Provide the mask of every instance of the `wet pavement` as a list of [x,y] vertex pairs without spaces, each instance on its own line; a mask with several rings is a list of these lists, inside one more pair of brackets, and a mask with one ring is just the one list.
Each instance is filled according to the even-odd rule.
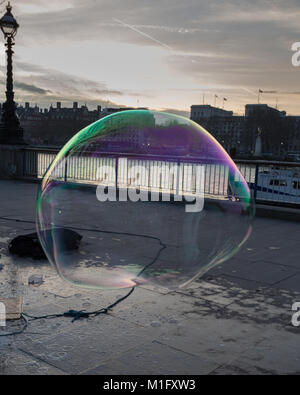
[[[300,374],[300,327],[291,326],[292,304],[300,301],[300,223],[264,218],[255,218],[252,235],[236,256],[225,263],[214,268],[203,277],[182,291],[172,291],[147,285],[137,288],[131,296],[108,314],[71,323],[71,318],[60,318],[46,319],[30,322],[27,330],[22,334],[10,337],[0,337],[0,374],[232,374]],[[62,281],[48,262],[9,256],[7,248],[9,241],[17,235],[35,231],[35,205],[36,185],[17,181],[0,181],[0,281],[1,297],[23,296],[24,302],[24,311],[32,316],[64,312],[71,309],[92,311],[107,306],[126,293],[126,290],[100,292],[74,287]],[[0,334],[19,328],[21,323],[10,321],[6,328],[0,328]],[[43,283],[28,285],[30,276],[43,277]]]

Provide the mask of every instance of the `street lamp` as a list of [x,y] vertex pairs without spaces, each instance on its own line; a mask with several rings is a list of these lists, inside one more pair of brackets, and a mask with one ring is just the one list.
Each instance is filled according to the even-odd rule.
[[5,46],[7,47],[6,53],[7,55],[7,69],[6,92],[6,101],[3,105],[2,110],[2,116],[0,126],[0,143],[5,144],[25,144],[23,137],[23,130],[20,125],[19,119],[16,114],[16,105],[14,101],[13,82],[13,75],[12,58],[13,52],[12,48],[14,44],[14,38],[17,32],[19,25],[11,12],[12,8],[9,1],[8,3],[5,15],[0,20],[0,26],[6,40]]

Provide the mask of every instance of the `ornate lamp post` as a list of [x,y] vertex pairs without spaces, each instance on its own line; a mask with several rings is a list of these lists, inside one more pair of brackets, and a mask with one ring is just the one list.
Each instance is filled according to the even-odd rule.
[[0,125],[0,143],[5,144],[25,144],[23,137],[23,129],[21,128],[19,120],[16,114],[16,105],[14,101],[13,82],[13,75],[12,58],[13,52],[12,48],[14,44],[14,38],[17,32],[19,25],[11,13],[12,8],[9,1],[8,3],[6,13],[0,20],[0,26],[6,40],[7,68],[6,95],[6,101],[3,105],[2,112],[2,117]]

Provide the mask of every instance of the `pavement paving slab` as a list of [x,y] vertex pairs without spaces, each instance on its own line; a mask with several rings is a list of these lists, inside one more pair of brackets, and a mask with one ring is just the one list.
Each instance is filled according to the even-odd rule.
[[[132,295],[107,314],[74,322],[66,317],[30,321],[27,331],[19,335],[7,337],[0,336],[0,374],[164,374],[208,374],[212,375],[261,374],[300,374],[300,327],[292,326],[292,305],[300,300],[300,228],[298,223],[268,218],[255,218],[250,238],[237,254],[226,262],[214,268],[185,288],[173,290],[149,284],[136,288]],[[92,290],[74,286],[62,280],[58,275],[54,267],[47,262],[11,256],[8,251],[8,242],[17,235],[34,232],[36,185],[18,181],[0,181],[0,298],[22,297],[24,312],[34,316],[62,313],[71,309],[93,311],[110,304],[126,294],[127,290]],[[156,247],[156,241],[143,242],[134,250],[134,241],[111,237],[105,239],[111,249],[118,251],[117,243],[132,243],[132,258],[145,250],[145,261],[151,257]],[[168,247],[161,260],[175,259],[177,255],[175,237],[169,234]],[[20,329],[23,323],[19,321],[9,321],[4,329],[0,327],[0,335]],[[27,284],[30,276],[43,277],[43,283],[33,285]],[[174,224],[174,219],[166,217],[162,233]],[[143,233],[148,226],[144,220],[137,232]],[[70,224],[76,225],[81,217],[70,219]],[[211,235],[206,235],[208,243]]]

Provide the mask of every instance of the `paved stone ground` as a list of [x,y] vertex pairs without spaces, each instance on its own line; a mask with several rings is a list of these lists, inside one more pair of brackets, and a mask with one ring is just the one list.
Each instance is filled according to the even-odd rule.
[[[252,235],[236,256],[220,266],[213,269],[202,278],[183,291],[171,291],[146,285],[136,289],[129,299],[118,306],[108,315],[78,321],[72,324],[68,318],[59,318],[31,322],[26,332],[20,335],[0,338],[0,374],[244,374],[300,374],[300,327],[291,326],[291,307],[294,302],[300,302],[300,228],[298,223],[279,220],[255,218]],[[9,240],[18,234],[34,231],[35,203],[36,185],[22,182],[0,181],[0,277],[1,297],[20,295],[24,296],[24,309],[27,313],[37,315],[61,312],[71,309],[95,310],[112,302],[125,293],[125,291],[106,291],[102,293],[73,287],[63,282],[48,263],[10,257],[7,248]],[[28,277],[33,274],[42,275],[45,281],[40,287],[28,287]],[[4,331],[13,330],[19,327],[19,322],[10,322]]]

